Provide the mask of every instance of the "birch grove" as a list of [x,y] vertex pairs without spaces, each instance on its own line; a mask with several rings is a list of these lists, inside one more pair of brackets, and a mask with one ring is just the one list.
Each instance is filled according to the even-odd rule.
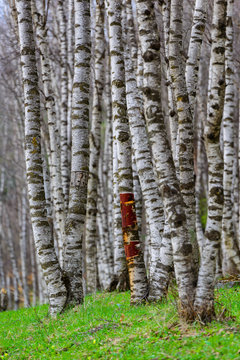
[[237,81],[240,71],[238,59],[239,20],[240,6],[235,0],[211,0],[211,6],[204,0],[181,1],[119,0],[76,0],[43,2],[39,0],[10,0],[4,6],[4,14],[0,20],[0,192],[0,311],[12,308],[34,306],[39,303],[49,303],[49,313],[54,316],[66,310],[69,306],[82,305],[86,294],[101,291],[131,291],[131,305],[163,302],[176,282],[179,314],[185,320],[211,321],[215,317],[214,290],[217,282],[230,276],[237,279],[240,275],[239,207],[239,143],[239,89]]

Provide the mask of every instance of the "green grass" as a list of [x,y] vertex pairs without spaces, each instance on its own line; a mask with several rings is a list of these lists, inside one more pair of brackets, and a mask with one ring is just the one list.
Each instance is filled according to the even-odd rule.
[[159,305],[150,305],[134,307],[129,306],[130,293],[103,293],[87,297],[83,306],[78,306],[53,320],[47,316],[48,310],[47,306],[0,313],[0,358],[9,359],[69,359],[73,360],[92,359],[126,359],[130,360],[153,359],[182,359],[202,359],[240,359],[240,289],[229,289],[227,290],[218,290],[216,297],[218,314],[224,313],[225,308],[229,309],[231,316],[225,317],[222,321],[218,320],[207,326],[204,326],[197,322],[191,325],[179,322],[174,299]]

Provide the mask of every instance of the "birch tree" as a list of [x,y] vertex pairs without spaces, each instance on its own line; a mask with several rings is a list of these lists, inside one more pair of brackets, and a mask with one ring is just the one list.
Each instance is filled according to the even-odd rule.
[[199,63],[201,52],[201,48],[206,21],[207,11],[206,7],[207,3],[206,0],[196,0],[195,4],[191,34],[188,52],[188,57],[186,63],[186,70],[185,74],[186,78],[186,83],[189,99],[190,106],[193,117],[194,115],[194,109],[196,100],[196,92],[198,81]]
[[213,23],[211,37],[212,42],[211,51],[211,63],[210,67],[211,71],[210,77],[207,116],[204,132],[205,144],[208,161],[208,169],[209,173],[208,178],[208,214],[205,235],[205,243],[202,254],[201,264],[199,272],[198,283],[196,291],[195,310],[203,321],[207,321],[211,320],[214,314],[214,283],[216,260],[217,251],[221,244],[222,217],[223,209],[223,164],[219,141],[221,124],[223,112],[225,85],[225,47],[226,25],[226,1],[215,0],[213,11]]
[[67,58],[68,54],[67,49],[67,19],[66,19],[64,3],[62,0],[58,0],[57,5],[57,16],[59,24],[60,42],[60,55],[61,77],[61,84],[60,82],[61,90],[61,105],[60,109],[61,123],[60,129],[61,139],[61,163],[62,181],[63,191],[65,200],[66,208],[68,204],[69,188],[69,177],[68,154],[68,126],[67,122],[68,118],[68,106],[68,65]]
[[43,172],[41,154],[40,114],[40,103],[38,85],[38,75],[36,65],[34,40],[33,35],[31,11],[31,5],[29,1],[21,0],[16,3],[19,35],[22,73],[24,93],[25,111],[25,153],[27,177],[30,211],[33,230],[35,243],[39,258],[40,263],[47,283],[50,305],[50,314],[62,311],[65,305],[67,292],[63,280],[61,271],[54,248],[49,224],[46,215],[46,207],[43,180]]
[[240,264],[239,251],[235,235],[233,221],[233,204],[232,200],[233,174],[233,167],[235,154],[234,143],[234,119],[235,97],[235,90],[234,83],[235,75],[233,59],[233,11],[234,1],[229,0],[227,3],[226,35],[225,50],[225,74],[226,82],[223,117],[223,130],[224,152],[224,161],[223,184],[224,199],[222,231],[223,268],[223,272],[226,274],[234,274],[240,271]]
[[182,18],[183,6],[182,1],[176,0],[172,0],[171,3],[170,30],[169,41],[169,58],[170,72],[173,88],[174,97],[177,109],[178,123],[179,151],[178,150],[179,164],[180,188],[186,208],[185,209],[194,252],[194,260],[197,268],[198,260],[198,249],[195,234],[195,191],[194,170],[193,147],[193,119],[190,107],[184,71],[182,40]]
[[169,46],[170,24],[170,0],[166,0],[158,2],[162,11],[163,24],[163,28],[165,51],[167,66],[167,71],[166,78],[167,76],[168,99],[168,103],[169,125],[170,131],[171,147],[173,155],[174,162],[176,170],[179,172],[179,162],[177,154],[177,143],[178,123],[176,105],[174,98],[169,66]]
[[141,302],[145,300],[148,294],[148,286],[145,267],[138,232],[134,201],[132,172],[131,163],[131,144],[127,114],[125,88],[124,59],[123,54],[122,32],[121,21],[121,2],[117,0],[106,2],[107,7],[109,34],[109,43],[111,63],[111,77],[113,113],[113,136],[116,137],[118,164],[118,182],[120,198],[122,219],[122,227],[124,244],[129,275],[131,294],[131,302],[132,304]]
[[27,245],[28,247],[27,240],[27,207],[26,190],[22,192],[21,204],[20,213],[20,242],[21,264],[22,278],[23,288],[24,306],[27,307],[30,305],[29,300],[29,289],[27,279]]
[[71,179],[69,197],[68,213],[65,226],[66,238],[64,253],[64,272],[68,279],[68,304],[79,304],[83,302],[82,267],[82,246],[85,220],[86,216],[87,188],[89,173],[89,100],[90,76],[91,42],[90,33],[90,0],[77,0],[74,2],[75,16],[75,56],[73,86],[72,101],[72,147],[71,170]]
[[94,55],[95,59],[94,68],[95,72],[93,96],[92,111],[92,118],[90,138],[90,160],[89,169],[88,192],[86,226],[86,265],[87,287],[88,291],[91,292],[96,291],[97,286],[96,267],[96,252],[97,230],[96,218],[97,214],[97,199],[98,177],[98,169],[101,140],[102,104],[102,97],[104,81],[104,44],[105,46],[104,37],[104,1],[96,3],[96,14],[95,37],[95,44]]
[[[148,139],[145,126],[145,120],[142,113],[142,104],[138,93],[136,76],[133,63],[129,55],[130,52],[126,41],[125,48],[125,60],[126,82],[126,90],[127,110],[129,121],[129,125],[132,142],[132,147],[142,192],[150,234],[150,267],[149,271],[150,285],[150,295],[152,300],[157,299],[157,295],[155,293],[157,288],[155,283],[152,285],[153,278],[159,270],[156,266],[159,258],[160,248],[164,225],[164,221],[163,206],[158,187],[155,178]],[[128,28],[124,28],[125,33]]]
[[144,110],[148,131],[148,135],[156,168],[160,191],[162,196],[164,207],[166,220],[170,228],[176,279],[177,281],[180,300],[180,305],[182,316],[186,318],[193,318],[192,305],[194,298],[194,286],[192,256],[192,247],[187,228],[186,215],[184,209],[184,204],[175,170],[173,159],[167,135],[163,117],[161,105],[160,88],[161,81],[159,67],[160,61],[159,48],[160,44],[152,5],[147,1],[136,0],[137,14],[140,44],[144,63],[143,68],[144,76],[143,80]]
[[57,125],[56,102],[56,96],[53,89],[52,78],[52,69],[49,57],[49,47],[47,35],[47,30],[45,21],[46,15],[43,8],[43,14],[36,8],[35,0],[32,0],[32,7],[33,17],[35,28],[37,45],[40,52],[41,69],[41,73],[43,86],[43,90],[45,98],[45,107],[47,112],[49,139],[50,155],[49,159],[51,183],[52,194],[52,198],[54,209],[54,225],[57,236],[60,265],[63,261],[63,253],[64,231],[65,215],[64,198],[61,171],[61,164],[60,141]]

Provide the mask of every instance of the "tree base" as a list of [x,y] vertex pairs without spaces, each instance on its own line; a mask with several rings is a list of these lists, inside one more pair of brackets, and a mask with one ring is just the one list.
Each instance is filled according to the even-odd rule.
[[209,303],[206,303],[200,306],[195,306],[195,320],[197,320],[205,324],[210,323],[216,316],[213,302]]
[[6,311],[8,306],[8,299],[7,292],[3,287],[0,292],[0,312]]
[[129,278],[127,268],[126,270],[122,272],[118,277],[118,275],[114,275],[107,290],[108,292],[112,292],[116,290],[120,292],[124,292],[130,290]]

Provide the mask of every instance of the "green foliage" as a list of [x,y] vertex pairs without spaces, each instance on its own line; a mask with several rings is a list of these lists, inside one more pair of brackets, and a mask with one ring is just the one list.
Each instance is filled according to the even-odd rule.
[[207,208],[207,199],[205,198],[201,198],[200,201],[200,217],[203,229],[205,230],[207,219],[207,213],[208,215]]
[[[129,306],[130,293],[103,293],[87,297],[84,305],[75,307],[53,320],[47,316],[47,306],[0,313],[0,359],[48,359],[60,359],[83,360],[102,359],[106,360],[115,359],[140,360],[163,359],[199,360],[206,359],[212,360],[221,359],[240,359],[239,345],[240,341],[240,291],[236,289],[218,290],[216,298],[217,306],[217,312],[223,320],[218,320],[207,326],[197,322],[191,325],[179,322],[176,309],[176,302],[173,297],[167,302],[157,305],[144,305],[133,307]],[[226,305],[231,311],[231,318],[226,311]]]

